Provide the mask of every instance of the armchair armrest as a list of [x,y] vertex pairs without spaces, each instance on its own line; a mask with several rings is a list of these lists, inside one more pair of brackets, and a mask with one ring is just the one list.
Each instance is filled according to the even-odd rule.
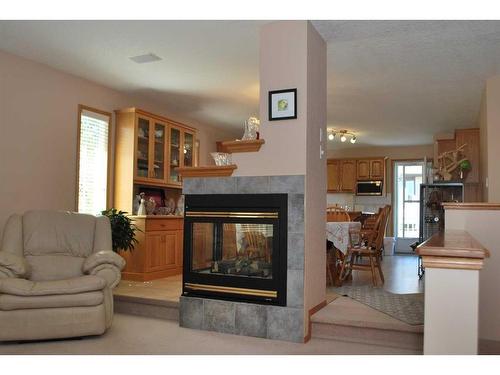
[[9,277],[18,278],[23,278],[29,276],[31,269],[29,263],[24,259],[26,258],[4,251],[0,251],[0,278],[5,278]]
[[125,260],[117,254],[111,251],[100,251],[89,256],[85,261],[83,265],[83,273],[99,276],[105,279],[109,288],[113,288],[121,281],[121,271],[125,265]]

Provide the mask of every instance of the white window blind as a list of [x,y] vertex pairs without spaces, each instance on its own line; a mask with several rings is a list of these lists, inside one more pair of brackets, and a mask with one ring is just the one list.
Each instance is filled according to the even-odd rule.
[[110,117],[87,110],[82,110],[80,119],[79,158],[79,168],[78,175],[79,179],[78,194],[78,212],[91,214],[95,215],[106,209],[108,164],[108,147],[109,127]]

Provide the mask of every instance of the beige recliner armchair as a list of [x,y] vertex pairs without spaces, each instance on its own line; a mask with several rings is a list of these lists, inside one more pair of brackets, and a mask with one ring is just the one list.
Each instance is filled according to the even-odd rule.
[[112,289],[119,283],[125,262],[122,257],[112,252],[111,228],[108,218],[67,212],[43,211],[30,211],[22,215],[12,215],[5,226],[0,251],[0,341],[51,339],[103,334],[111,325],[113,316],[113,298]]

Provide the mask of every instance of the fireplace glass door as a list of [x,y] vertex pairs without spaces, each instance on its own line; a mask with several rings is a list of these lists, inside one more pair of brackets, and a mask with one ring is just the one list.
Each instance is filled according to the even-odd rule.
[[272,279],[273,275],[272,259],[273,249],[273,235],[274,231],[273,224],[261,223],[227,222],[210,223],[206,222],[193,222],[192,261],[192,271],[198,273],[226,275],[230,276]]
[[187,195],[185,197],[183,288],[183,296],[205,297],[286,306],[287,244],[287,194],[231,194]]

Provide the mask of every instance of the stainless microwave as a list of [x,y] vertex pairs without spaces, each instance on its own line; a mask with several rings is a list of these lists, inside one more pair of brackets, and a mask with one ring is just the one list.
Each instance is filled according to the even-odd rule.
[[372,181],[358,181],[356,185],[356,195],[361,196],[382,196],[383,188],[383,181],[381,180],[374,180]]

